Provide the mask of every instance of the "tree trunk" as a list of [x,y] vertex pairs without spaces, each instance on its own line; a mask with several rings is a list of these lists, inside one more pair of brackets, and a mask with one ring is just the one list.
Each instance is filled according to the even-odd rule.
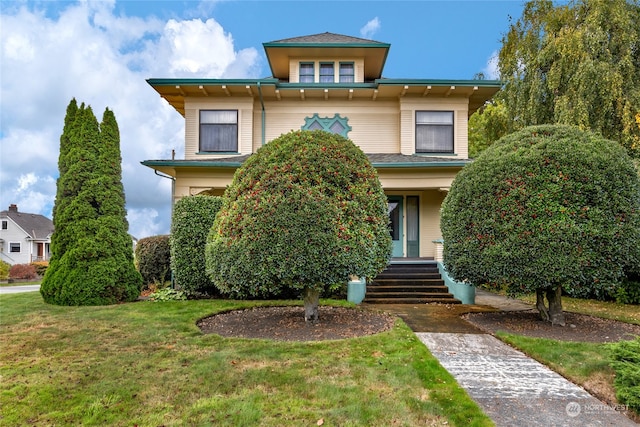
[[536,307],[538,310],[543,321],[550,321],[549,312],[545,304],[545,289],[536,289]]
[[[556,288],[548,289],[538,289],[536,292],[536,305],[541,317],[545,321],[550,321],[554,325],[565,326],[565,319],[562,307],[561,297],[562,293],[562,286],[557,286]],[[545,296],[548,302],[548,308],[545,303]]]
[[549,302],[549,312],[550,318],[552,325],[566,326],[565,319],[563,311],[561,298],[562,292],[562,288],[559,284],[555,289],[551,289],[547,290],[546,295]]
[[318,321],[318,311],[320,291],[307,287],[304,290],[304,303],[305,317],[305,321],[315,323]]

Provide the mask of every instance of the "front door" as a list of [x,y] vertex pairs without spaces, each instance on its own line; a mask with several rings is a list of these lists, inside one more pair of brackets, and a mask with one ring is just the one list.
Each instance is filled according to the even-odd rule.
[[393,243],[392,250],[392,257],[404,257],[404,250],[403,219],[403,196],[388,196],[388,210],[390,218],[390,224],[389,228]]

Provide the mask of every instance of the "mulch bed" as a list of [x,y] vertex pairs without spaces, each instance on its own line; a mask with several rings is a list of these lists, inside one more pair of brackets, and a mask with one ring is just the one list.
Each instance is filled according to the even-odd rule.
[[282,341],[315,341],[344,339],[375,334],[392,328],[397,318],[391,315],[364,309],[324,306],[319,306],[319,321],[315,323],[307,323],[304,319],[304,308],[300,306],[285,306],[281,307],[257,307],[249,309],[226,312],[202,319],[196,324],[205,333],[212,333],[227,337],[258,338]]
[[528,311],[472,313],[465,314],[463,318],[485,332],[492,333],[500,331],[527,336],[565,341],[593,342],[598,343],[616,342],[622,340],[631,340],[640,335],[640,325],[636,325],[582,314],[565,312],[566,327],[554,326],[547,322],[542,321],[537,310],[526,310]]

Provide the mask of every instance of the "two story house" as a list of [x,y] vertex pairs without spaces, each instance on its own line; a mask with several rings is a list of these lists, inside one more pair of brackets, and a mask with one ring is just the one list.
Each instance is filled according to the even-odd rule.
[[0,212],[0,259],[12,265],[21,264],[27,264],[37,261],[48,261],[51,255],[50,250],[51,236],[54,230],[53,222],[50,219],[38,214],[19,212],[17,205],[11,204],[8,210],[4,210]]
[[394,257],[433,258],[437,255],[434,240],[441,238],[439,223],[440,206],[457,172],[468,162],[468,118],[500,89],[499,81],[479,80],[445,80],[384,78],[383,72],[390,44],[331,33],[325,33],[263,43],[272,77],[257,79],[208,79],[152,78],[147,81],[185,120],[185,159],[146,160],[141,163],[174,179],[172,201],[194,194],[222,195],[237,168],[253,153],[271,140],[292,130],[321,129],[348,137],[365,152],[376,169],[389,201]]

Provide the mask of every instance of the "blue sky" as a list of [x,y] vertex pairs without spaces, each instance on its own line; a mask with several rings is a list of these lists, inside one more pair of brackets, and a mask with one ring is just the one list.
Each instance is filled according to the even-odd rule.
[[0,208],[4,210],[14,202],[22,212],[37,213],[50,217],[55,195],[60,136],[67,104],[73,98],[90,105],[100,120],[105,107],[113,110],[120,127],[124,183],[131,234],[138,238],[168,233],[170,220],[170,182],[155,175],[152,170],[139,164],[143,160],[169,158],[173,148],[181,156],[183,152],[184,120],[146,84],[145,79],[154,77],[259,78],[271,75],[261,43],[292,37],[330,32],[371,39],[392,44],[383,74],[387,78],[472,79],[476,73],[483,72],[489,78],[496,77],[491,59],[500,48],[500,39],[508,29],[509,17],[520,18],[524,2],[511,0],[385,1],[127,1],[105,0],[64,1],[1,1],[0,5]]

